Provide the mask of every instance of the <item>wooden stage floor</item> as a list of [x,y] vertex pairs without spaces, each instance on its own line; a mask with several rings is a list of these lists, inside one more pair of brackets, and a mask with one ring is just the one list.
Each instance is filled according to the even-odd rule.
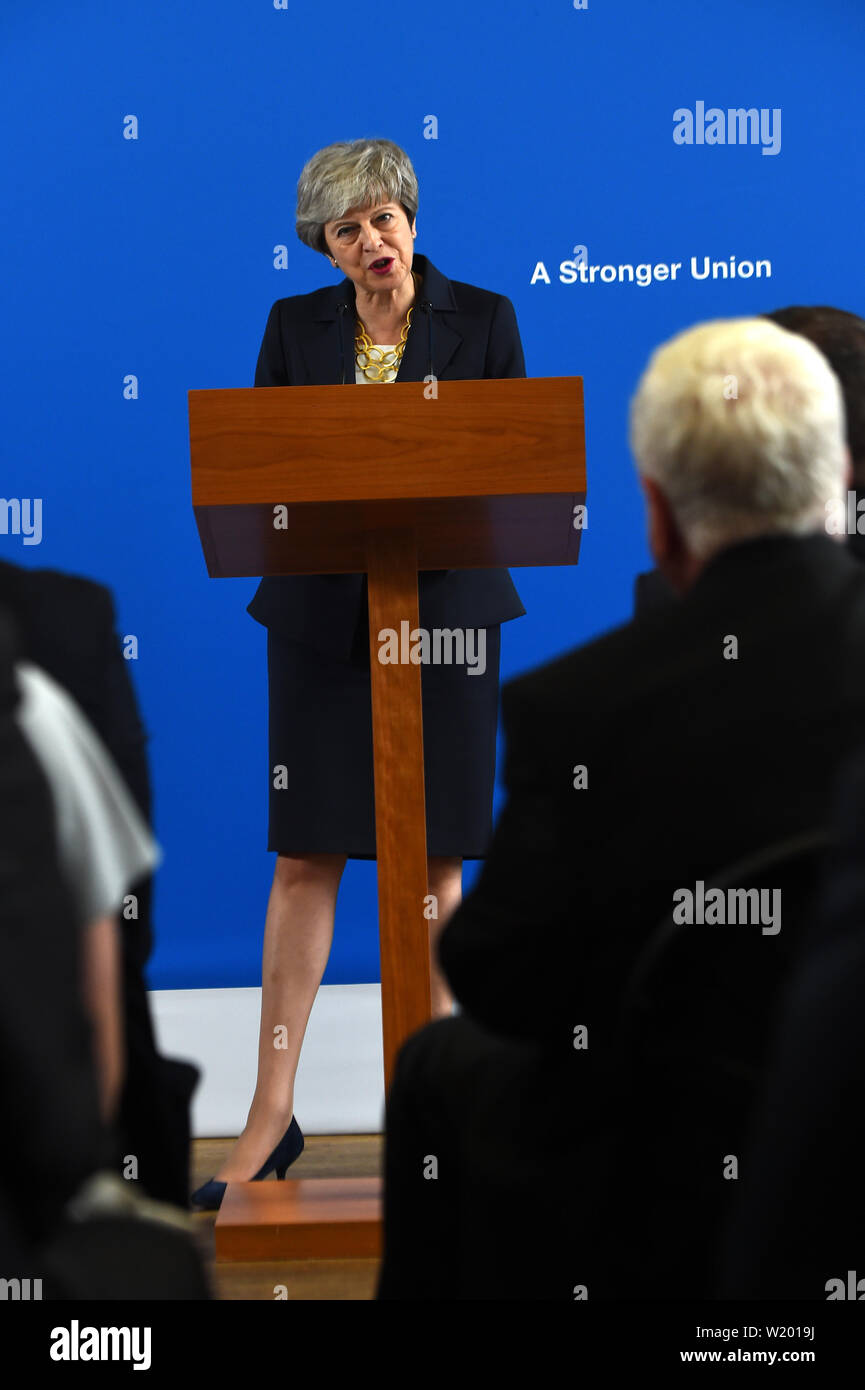
[[[371,1300],[374,1296],[379,1264],[377,1259],[279,1261],[270,1263],[216,1263],[213,1258],[213,1226],[216,1213],[200,1213],[195,1216],[210,1273],[214,1297],[225,1301],[275,1299],[276,1286],[285,1286],[288,1299],[314,1301]],[[383,1135],[331,1135],[306,1137],[304,1152],[288,1171],[289,1177],[302,1178],[374,1177],[382,1175]],[[233,1141],[229,1139],[201,1139],[193,1141],[191,1160],[193,1190],[213,1175]]]

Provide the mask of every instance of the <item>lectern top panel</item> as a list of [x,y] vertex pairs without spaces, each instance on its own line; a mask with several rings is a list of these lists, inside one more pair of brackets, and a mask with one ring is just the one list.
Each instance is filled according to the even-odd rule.
[[190,441],[194,506],[445,498],[585,492],[585,463],[582,378],[566,377],[470,381],[398,382],[376,391],[350,391],[339,385],[250,388],[189,392]]

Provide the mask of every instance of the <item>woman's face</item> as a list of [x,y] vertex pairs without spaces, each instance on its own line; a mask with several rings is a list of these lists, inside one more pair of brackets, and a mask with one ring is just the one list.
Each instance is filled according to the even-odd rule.
[[401,286],[411,271],[416,222],[409,223],[405,212],[399,203],[389,202],[362,209],[351,209],[341,218],[325,224],[324,235],[331,256],[338,268],[360,288],[370,293],[384,290],[393,291]]

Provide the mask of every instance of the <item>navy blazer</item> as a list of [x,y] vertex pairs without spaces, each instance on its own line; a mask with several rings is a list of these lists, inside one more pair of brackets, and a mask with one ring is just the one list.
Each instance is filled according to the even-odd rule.
[[[414,255],[413,263],[422,281],[397,380],[423,381],[430,374],[441,380],[525,377],[525,364],[515,313],[509,298],[444,277],[424,255]],[[346,277],[340,284],[276,301],[270,312],[255,372],[255,386],[356,384],[354,349],[355,302],[353,282]],[[350,655],[359,621],[367,622],[365,574],[342,574],[263,577],[247,611],[262,625],[343,659]],[[421,626],[473,628],[501,623],[526,614],[507,568],[422,571],[419,575],[419,612]]]

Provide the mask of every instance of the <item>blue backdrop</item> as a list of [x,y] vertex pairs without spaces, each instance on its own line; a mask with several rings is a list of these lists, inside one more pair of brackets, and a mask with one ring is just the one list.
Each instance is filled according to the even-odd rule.
[[[626,444],[626,404],[652,347],[697,319],[758,312],[792,302],[829,302],[865,313],[862,266],[865,7],[860,0],[729,0],[722,6],[639,0],[475,0],[371,9],[341,0],[313,7],[290,0],[3,2],[0,113],[3,122],[2,497],[43,499],[42,542],[29,546],[0,519],[0,554],[19,563],[80,571],[112,586],[121,633],[139,638],[133,673],[150,736],[157,834],[166,855],[156,888],[154,987],[258,984],[261,934],[274,857],[267,854],[265,632],[244,612],[256,581],[208,579],[190,505],[186,390],[249,385],[271,302],[337,279],[329,263],[297,242],[293,226],[296,176],[314,150],[337,139],[385,135],[409,151],[420,181],[417,247],[447,275],[506,294],[515,302],[530,376],[583,374],[586,400],[590,515],[578,569],[514,571],[529,616],[503,627],[503,675],[514,674],[627,618],[634,574],[648,563],[640,500]],[[327,983],[378,979],[374,864],[348,864]],[[676,279],[631,280],[618,266],[678,264]],[[712,275],[711,263],[733,259],[748,277]],[[586,283],[565,267],[585,247]],[[288,245],[287,268],[274,266],[281,244]]]

